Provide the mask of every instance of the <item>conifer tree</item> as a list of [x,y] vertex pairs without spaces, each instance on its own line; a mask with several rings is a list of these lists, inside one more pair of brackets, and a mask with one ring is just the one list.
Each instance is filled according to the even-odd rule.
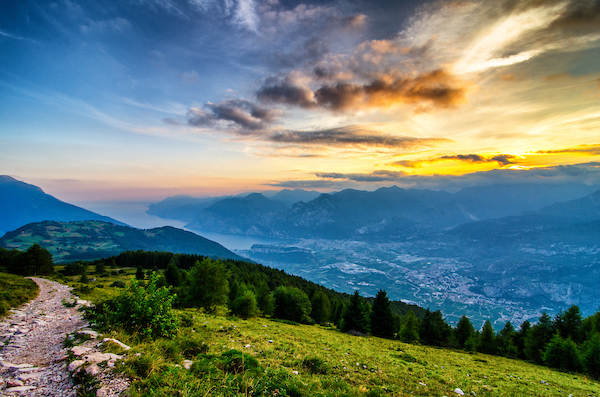
[[594,334],[587,340],[583,346],[583,363],[587,372],[595,378],[600,380],[600,334]]
[[372,335],[391,339],[398,330],[395,327],[395,321],[394,314],[392,311],[389,299],[387,295],[386,291],[380,289],[375,298],[372,307],[370,318],[371,331]]
[[463,315],[460,319],[454,331],[455,335],[455,339],[457,343],[459,348],[463,349],[465,348],[465,344],[468,339],[475,334],[475,330],[472,324],[467,316]]
[[580,354],[576,345],[570,338],[564,339],[563,340],[557,332],[547,345],[543,354],[543,363],[547,366],[567,371],[578,371],[583,368]]
[[538,321],[538,323],[532,326],[525,339],[525,354],[528,360],[530,360],[543,365],[543,353],[547,344],[552,338],[555,331],[554,326],[550,317],[547,313],[544,312]]
[[583,322],[581,313],[579,308],[577,305],[573,305],[565,312],[561,312],[555,317],[554,324],[556,330],[563,339],[569,338],[578,343],[582,340],[581,330],[582,322]]
[[140,280],[144,280],[145,279],[145,275],[142,267],[140,266],[138,266],[136,272],[136,279]]
[[525,350],[525,340],[527,336],[531,329],[531,323],[528,321],[524,321],[521,325],[519,331],[515,334],[514,341],[515,346],[517,350],[517,357],[522,359],[526,359]]
[[516,332],[509,320],[505,325],[503,329],[499,332],[496,338],[496,343],[497,349],[499,354],[505,357],[515,358],[518,354],[517,347],[515,346],[514,339],[516,335]]
[[331,304],[329,298],[323,291],[319,290],[313,295],[311,302],[312,309],[311,316],[316,323],[323,324],[327,323],[330,319],[331,313]]
[[181,273],[177,265],[177,261],[174,255],[168,264],[165,271],[164,275],[168,284],[174,287],[179,287],[181,284]]
[[420,343],[437,346],[448,346],[450,343],[450,338],[452,330],[450,326],[446,323],[440,310],[433,312],[431,312],[428,308],[421,322],[419,332]]
[[343,316],[343,324],[342,328],[344,332],[354,330],[363,333],[367,333],[370,331],[369,304],[360,296],[358,291],[355,291],[351,298],[348,306]]
[[484,324],[481,332],[478,351],[488,354],[496,354],[497,352],[495,332],[491,323],[488,319]]
[[401,328],[399,332],[398,336],[401,341],[405,343],[414,343],[419,341],[419,322],[413,311],[409,310],[405,316],[403,320]]

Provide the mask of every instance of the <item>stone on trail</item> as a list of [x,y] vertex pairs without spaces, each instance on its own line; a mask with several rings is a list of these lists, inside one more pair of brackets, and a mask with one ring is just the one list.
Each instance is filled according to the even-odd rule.
[[75,347],[71,348],[72,353],[76,356],[80,356],[92,350],[91,348],[80,346],[73,346]]
[[100,372],[100,369],[98,365],[97,364],[93,364],[86,368],[85,372],[89,375],[95,376],[96,375]]
[[81,330],[77,332],[77,333],[81,335],[87,335],[92,339],[96,339],[98,336],[98,332],[91,330]]
[[116,339],[112,338],[104,338],[102,342],[103,343],[111,342],[116,344],[120,346],[120,347],[125,350],[129,350],[132,348]]
[[10,387],[15,387],[22,386],[24,385],[23,381],[19,380],[9,379],[6,382],[7,386]]
[[72,372],[79,368],[79,367],[85,363],[85,361],[83,360],[75,360],[71,362],[68,367],[68,370]]
[[4,391],[8,393],[18,392],[22,392],[36,389],[36,387],[32,386],[20,386],[8,388]]

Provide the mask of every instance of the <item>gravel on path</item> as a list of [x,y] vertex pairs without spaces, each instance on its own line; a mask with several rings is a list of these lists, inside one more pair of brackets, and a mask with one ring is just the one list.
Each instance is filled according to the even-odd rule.
[[[67,349],[63,345],[66,336],[89,326],[79,309],[85,302],[72,295],[68,286],[41,278],[30,277],[39,287],[39,294],[36,299],[12,311],[10,315],[0,321],[0,396],[47,396],[72,397],[76,396],[76,386],[73,382],[67,369]],[[117,396],[129,386],[127,380],[119,379],[119,386],[107,393],[107,388],[103,388],[103,395]],[[66,307],[62,302],[78,302],[74,307]]]

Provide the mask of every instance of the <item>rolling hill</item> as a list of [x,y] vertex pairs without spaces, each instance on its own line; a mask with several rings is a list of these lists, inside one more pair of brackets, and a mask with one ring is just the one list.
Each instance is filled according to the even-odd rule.
[[215,242],[187,231],[171,227],[164,227],[146,230],[136,229],[131,227],[115,225],[111,223],[99,221],[87,221],[65,222],[43,221],[45,222],[31,223],[6,234],[0,240],[0,247],[24,250],[36,243],[48,249],[57,263],[79,260],[86,260],[103,258],[115,255],[125,251],[135,251],[139,250],[154,251],[165,251],[184,254],[194,254],[216,258],[240,260],[244,259]]

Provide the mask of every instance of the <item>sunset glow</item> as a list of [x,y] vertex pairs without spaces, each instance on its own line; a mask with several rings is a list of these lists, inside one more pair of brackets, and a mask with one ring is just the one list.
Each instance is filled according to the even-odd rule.
[[79,202],[96,201],[159,200],[176,194],[211,195],[298,187],[326,191],[351,187],[369,190],[390,185],[448,190],[491,181],[569,180],[600,184],[600,6],[593,0],[503,1],[329,1],[238,0],[105,2],[38,1],[9,1],[0,6],[0,163],[3,173],[33,184],[62,199]]

